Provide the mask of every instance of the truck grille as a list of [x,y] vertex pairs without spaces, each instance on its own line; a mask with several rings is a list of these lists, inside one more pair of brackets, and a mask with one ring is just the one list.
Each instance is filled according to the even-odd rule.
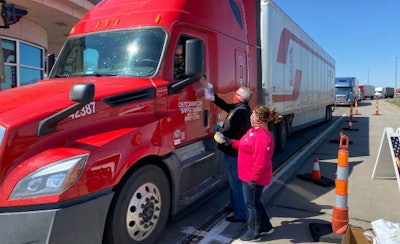
[[336,104],[347,104],[347,96],[345,95],[337,95],[336,98]]

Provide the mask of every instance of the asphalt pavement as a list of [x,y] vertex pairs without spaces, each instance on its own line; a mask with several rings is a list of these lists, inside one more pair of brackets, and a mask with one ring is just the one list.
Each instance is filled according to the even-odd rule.
[[[273,183],[264,193],[267,210],[271,217],[271,221],[275,227],[275,233],[262,237],[261,243],[340,243],[342,235],[338,235],[310,230],[310,226],[332,226],[332,214],[336,199],[335,186],[321,186],[312,182],[301,179],[297,175],[312,174],[314,158],[318,157],[321,176],[334,181],[336,177],[339,149],[339,142],[340,129],[349,139],[349,145],[342,141],[342,146],[348,145],[348,203],[349,225],[367,229],[371,229],[371,222],[379,219],[383,219],[396,223],[400,223],[400,212],[398,208],[400,201],[400,189],[396,178],[386,179],[373,179],[372,175],[376,164],[378,171],[392,171],[394,176],[396,169],[389,155],[390,150],[385,150],[389,144],[385,136],[387,128],[392,128],[395,132],[400,126],[400,108],[384,100],[378,100],[378,108],[376,108],[376,100],[364,100],[357,108],[358,115],[355,115],[355,108],[353,108],[353,115],[352,130],[348,130],[350,118],[350,109],[343,115],[343,119],[336,121],[327,135],[323,135],[315,143],[319,144],[315,151],[307,153],[308,157],[301,157],[297,160],[305,160],[299,168],[287,168],[287,172],[279,172]],[[377,158],[385,160],[380,162]],[[320,239],[316,242],[314,238]],[[233,243],[238,243],[236,239]]]
[[[375,100],[363,100],[357,108],[353,108],[353,118],[350,120],[350,108],[337,108],[333,115],[341,116],[316,138],[310,141],[308,145],[290,159],[286,165],[274,172],[273,181],[271,185],[265,188],[262,198],[276,232],[269,235],[263,235],[258,243],[284,244],[289,243],[340,243],[342,236],[324,229],[331,227],[333,207],[336,201],[335,185],[322,186],[297,176],[312,174],[314,159],[317,158],[321,176],[328,182],[334,181],[336,177],[339,149],[339,140],[340,131],[349,138],[348,144],[342,140],[342,147],[347,145],[348,159],[348,196],[347,203],[348,207],[349,225],[370,229],[372,221],[382,219],[396,223],[400,223],[400,212],[398,208],[400,201],[400,188],[394,173],[396,169],[391,157],[392,149],[389,144],[386,131],[391,127],[395,133],[400,126],[400,108],[384,100],[378,100],[378,107]],[[230,223],[224,220],[227,214],[222,205],[217,202],[212,204],[213,209],[208,211],[221,213],[214,216],[204,228],[181,230],[189,235],[183,240],[176,239],[176,243],[212,243],[216,244],[233,243],[241,243],[238,238],[245,232],[246,224]],[[199,208],[197,213],[200,218],[208,213]],[[222,192],[222,196],[229,197],[229,192]],[[379,176],[391,176],[383,179]],[[376,176],[373,180],[374,167]],[[317,228],[310,229],[310,225]]]

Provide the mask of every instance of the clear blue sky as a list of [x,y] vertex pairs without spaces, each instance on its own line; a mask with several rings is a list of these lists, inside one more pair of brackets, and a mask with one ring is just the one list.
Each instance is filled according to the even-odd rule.
[[303,0],[274,0],[275,3],[285,12],[313,39],[331,56],[335,59],[336,66],[335,77],[342,77],[353,76],[357,77],[361,84],[369,84],[377,87],[384,86],[395,87],[395,81],[396,59],[392,56],[397,56],[397,87],[400,87],[400,0]]

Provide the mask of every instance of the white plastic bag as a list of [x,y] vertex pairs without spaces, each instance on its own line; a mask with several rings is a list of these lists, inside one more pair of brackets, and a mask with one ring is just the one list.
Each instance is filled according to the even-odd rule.
[[400,244],[400,223],[393,223],[389,221],[383,219],[379,219],[372,222],[371,223],[372,228],[375,234],[374,243],[375,244]]
[[214,136],[214,140],[218,143],[220,144],[224,144],[226,142],[225,138],[222,133],[221,133],[217,131]]
[[208,100],[214,101],[215,99],[213,88],[213,85],[210,83],[209,82],[206,89],[205,87],[205,98]]

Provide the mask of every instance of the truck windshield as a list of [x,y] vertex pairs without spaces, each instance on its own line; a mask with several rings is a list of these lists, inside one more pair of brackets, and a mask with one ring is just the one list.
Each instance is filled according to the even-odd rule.
[[150,77],[155,75],[158,69],[163,49],[166,42],[166,32],[160,28],[145,28],[141,29],[120,30],[109,32],[96,33],[88,35],[75,37],[68,39],[61,52],[50,74],[50,78],[90,76],[122,76],[145,77]]
[[336,89],[335,87],[335,92],[338,93],[348,93],[352,92],[352,88],[348,87],[337,87]]

